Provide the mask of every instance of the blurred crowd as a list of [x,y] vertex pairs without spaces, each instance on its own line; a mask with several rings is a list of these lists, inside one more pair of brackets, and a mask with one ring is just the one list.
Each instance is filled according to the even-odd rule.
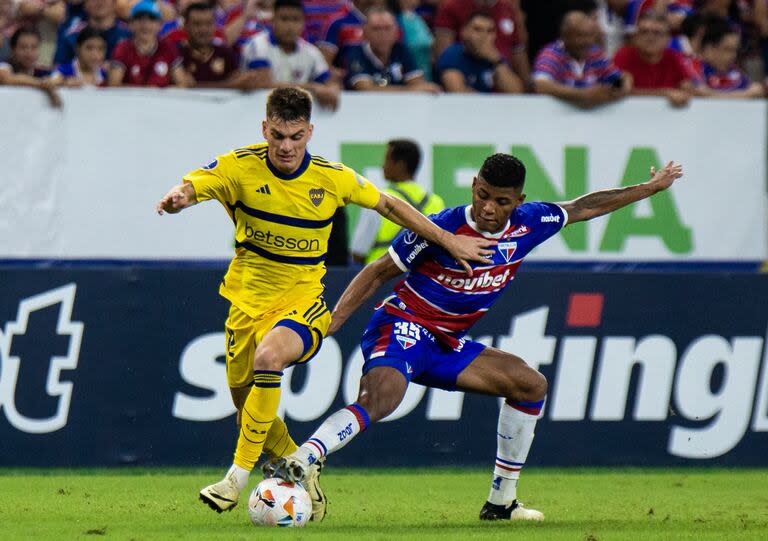
[[217,87],[249,91],[289,84],[300,85],[312,92],[322,106],[336,109],[341,90],[402,92],[521,93],[547,94],[581,107],[594,107],[633,95],[664,95],[672,106],[684,106],[694,96],[717,98],[763,98],[768,64],[768,0],[51,0],[0,0],[0,85],[28,86],[44,91],[55,106],[60,103],[58,87],[148,86]]

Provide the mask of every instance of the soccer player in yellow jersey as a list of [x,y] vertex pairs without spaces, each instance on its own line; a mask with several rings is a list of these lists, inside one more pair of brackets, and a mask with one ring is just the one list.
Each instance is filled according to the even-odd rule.
[[[282,420],[277,417],[283,369],[293,364],[306,362],[316,354],[332,320],[323,293],[324,262],[333,216],[338,207],[351,203],[374,209],[390,220],[445,248],[471,274],[467,260],[489,262],[494,241],[450,234],[439,228],[406,202],[380,192],[373,184],[346,166],[311,155],[306,149],[312,134],[310,94],[298,88],[286,87],[273,90],[269,95],[262,130],[266,142],[242,148],[216,158],[213,162],[184,176],[183,183],[171,189],[157,204],[158,214],[178,212],[201,201],[216,199],[225,207],[236,228],[235,254],[220,288],[220,294],[232,303],[226,323],[228,383],[239,414],[240,430],[233,463],[223,480],[202,489],[199,498],[217,512],[234,509],[262,450],[274,456],[286,456],[298,449]],[[317,471],[308,488],[313,499],[313,519],[322,520],[326,504],[317,481]]]

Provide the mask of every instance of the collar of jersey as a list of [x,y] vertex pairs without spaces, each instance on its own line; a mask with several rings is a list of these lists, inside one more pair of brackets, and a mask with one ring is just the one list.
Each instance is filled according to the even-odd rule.
[[266,158],[266,164],[272,174],[276,177],[283,180],[291,180],[295,179],[305,172],[309,165],[310,164],[311,156],[309,152],[305,151],[304,158],[297,170],[290,174],[285,174],[279,171],[271,162],[268,156]]
[[476,223],[471,216],[471,205],[467,205],[465,208],[465,218],[468,225],[474,230],[482,235],[487,238],[497,239],[501,237],[507,230],[510,226],[510,221],[508,220],[502,229],[497,233],[493,233],[482,231],[479,229]]

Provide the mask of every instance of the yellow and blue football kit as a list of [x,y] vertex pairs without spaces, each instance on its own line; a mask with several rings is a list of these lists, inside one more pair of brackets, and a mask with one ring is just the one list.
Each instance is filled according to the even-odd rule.
[[330,313],[323,296],[324,264],[333,217],[338,207],[353,203],[370,209],[379,202],[380,193],[374,185],[348,167],[306,153],[300,167],[289,176],[277,170],[269,160],[267,144],[262,143],[238,149],[218,157],[211,164],[186,174],[183,180],[193,186],[198,202],[215,199],[224,206],[235,225],[235,255],[220,286],[220,294],[232,303],[226,324],[227,354],[227,376],[230,387],[253,386],[243,409],[241,434],[234,463],[249,470],[253,468],[276,415],[280,392],[281,372],[253,371],[254,350],[265,334],[276,326],[285,326],[295,331],[303,340],[304,352],[298,362],[305,362],[316,353],[330,323]]

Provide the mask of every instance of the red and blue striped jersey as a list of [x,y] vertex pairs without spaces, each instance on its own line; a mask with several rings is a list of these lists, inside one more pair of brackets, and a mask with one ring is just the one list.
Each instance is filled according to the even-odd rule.
[[537,56],[534,66],[533,78],[545,78],[566,86],[577,88],[587,88],[599,84],[610,84],[621,77],[621,72],[605,54],[601,48],[597,46],[592,47],[584,61],[580,62],[571,57],[567,51],[562,40],[558,40],[544,47]]
[[750,80],[735,64],[725,71],[719,71],[709,64],[700,60],[693,64],[699,76],[709,88],[721,92],[728,92],[747,89],[750,84]]
[[367,18],[350,3],[341,10],[335,18],[331,19],[322,39],[317,43],[330,48],[334,48],[338,51],[342,51],[346,46],[362,44],[363,38],[363,26]]
[[389,313],[420,324],[451,347],[458,347],[460,338],[486,313],[513,279],[524,258],[537,246],[561,230],[567,223],[567,212],[561,207],[553,203],[535,202],[518,206],[502,230],[495,234],[480,231],[471,216],[471,206],[450,208],[430,217],[436,225],[455,234],[494,239],[498,241],[491,264],[472,263],[473,276],[468,276],[447,251],[408,230],[401,231],[390,246],[389,253],[399,268],[408,274],[395,288],[394,294],[383,301],[384,308]]

